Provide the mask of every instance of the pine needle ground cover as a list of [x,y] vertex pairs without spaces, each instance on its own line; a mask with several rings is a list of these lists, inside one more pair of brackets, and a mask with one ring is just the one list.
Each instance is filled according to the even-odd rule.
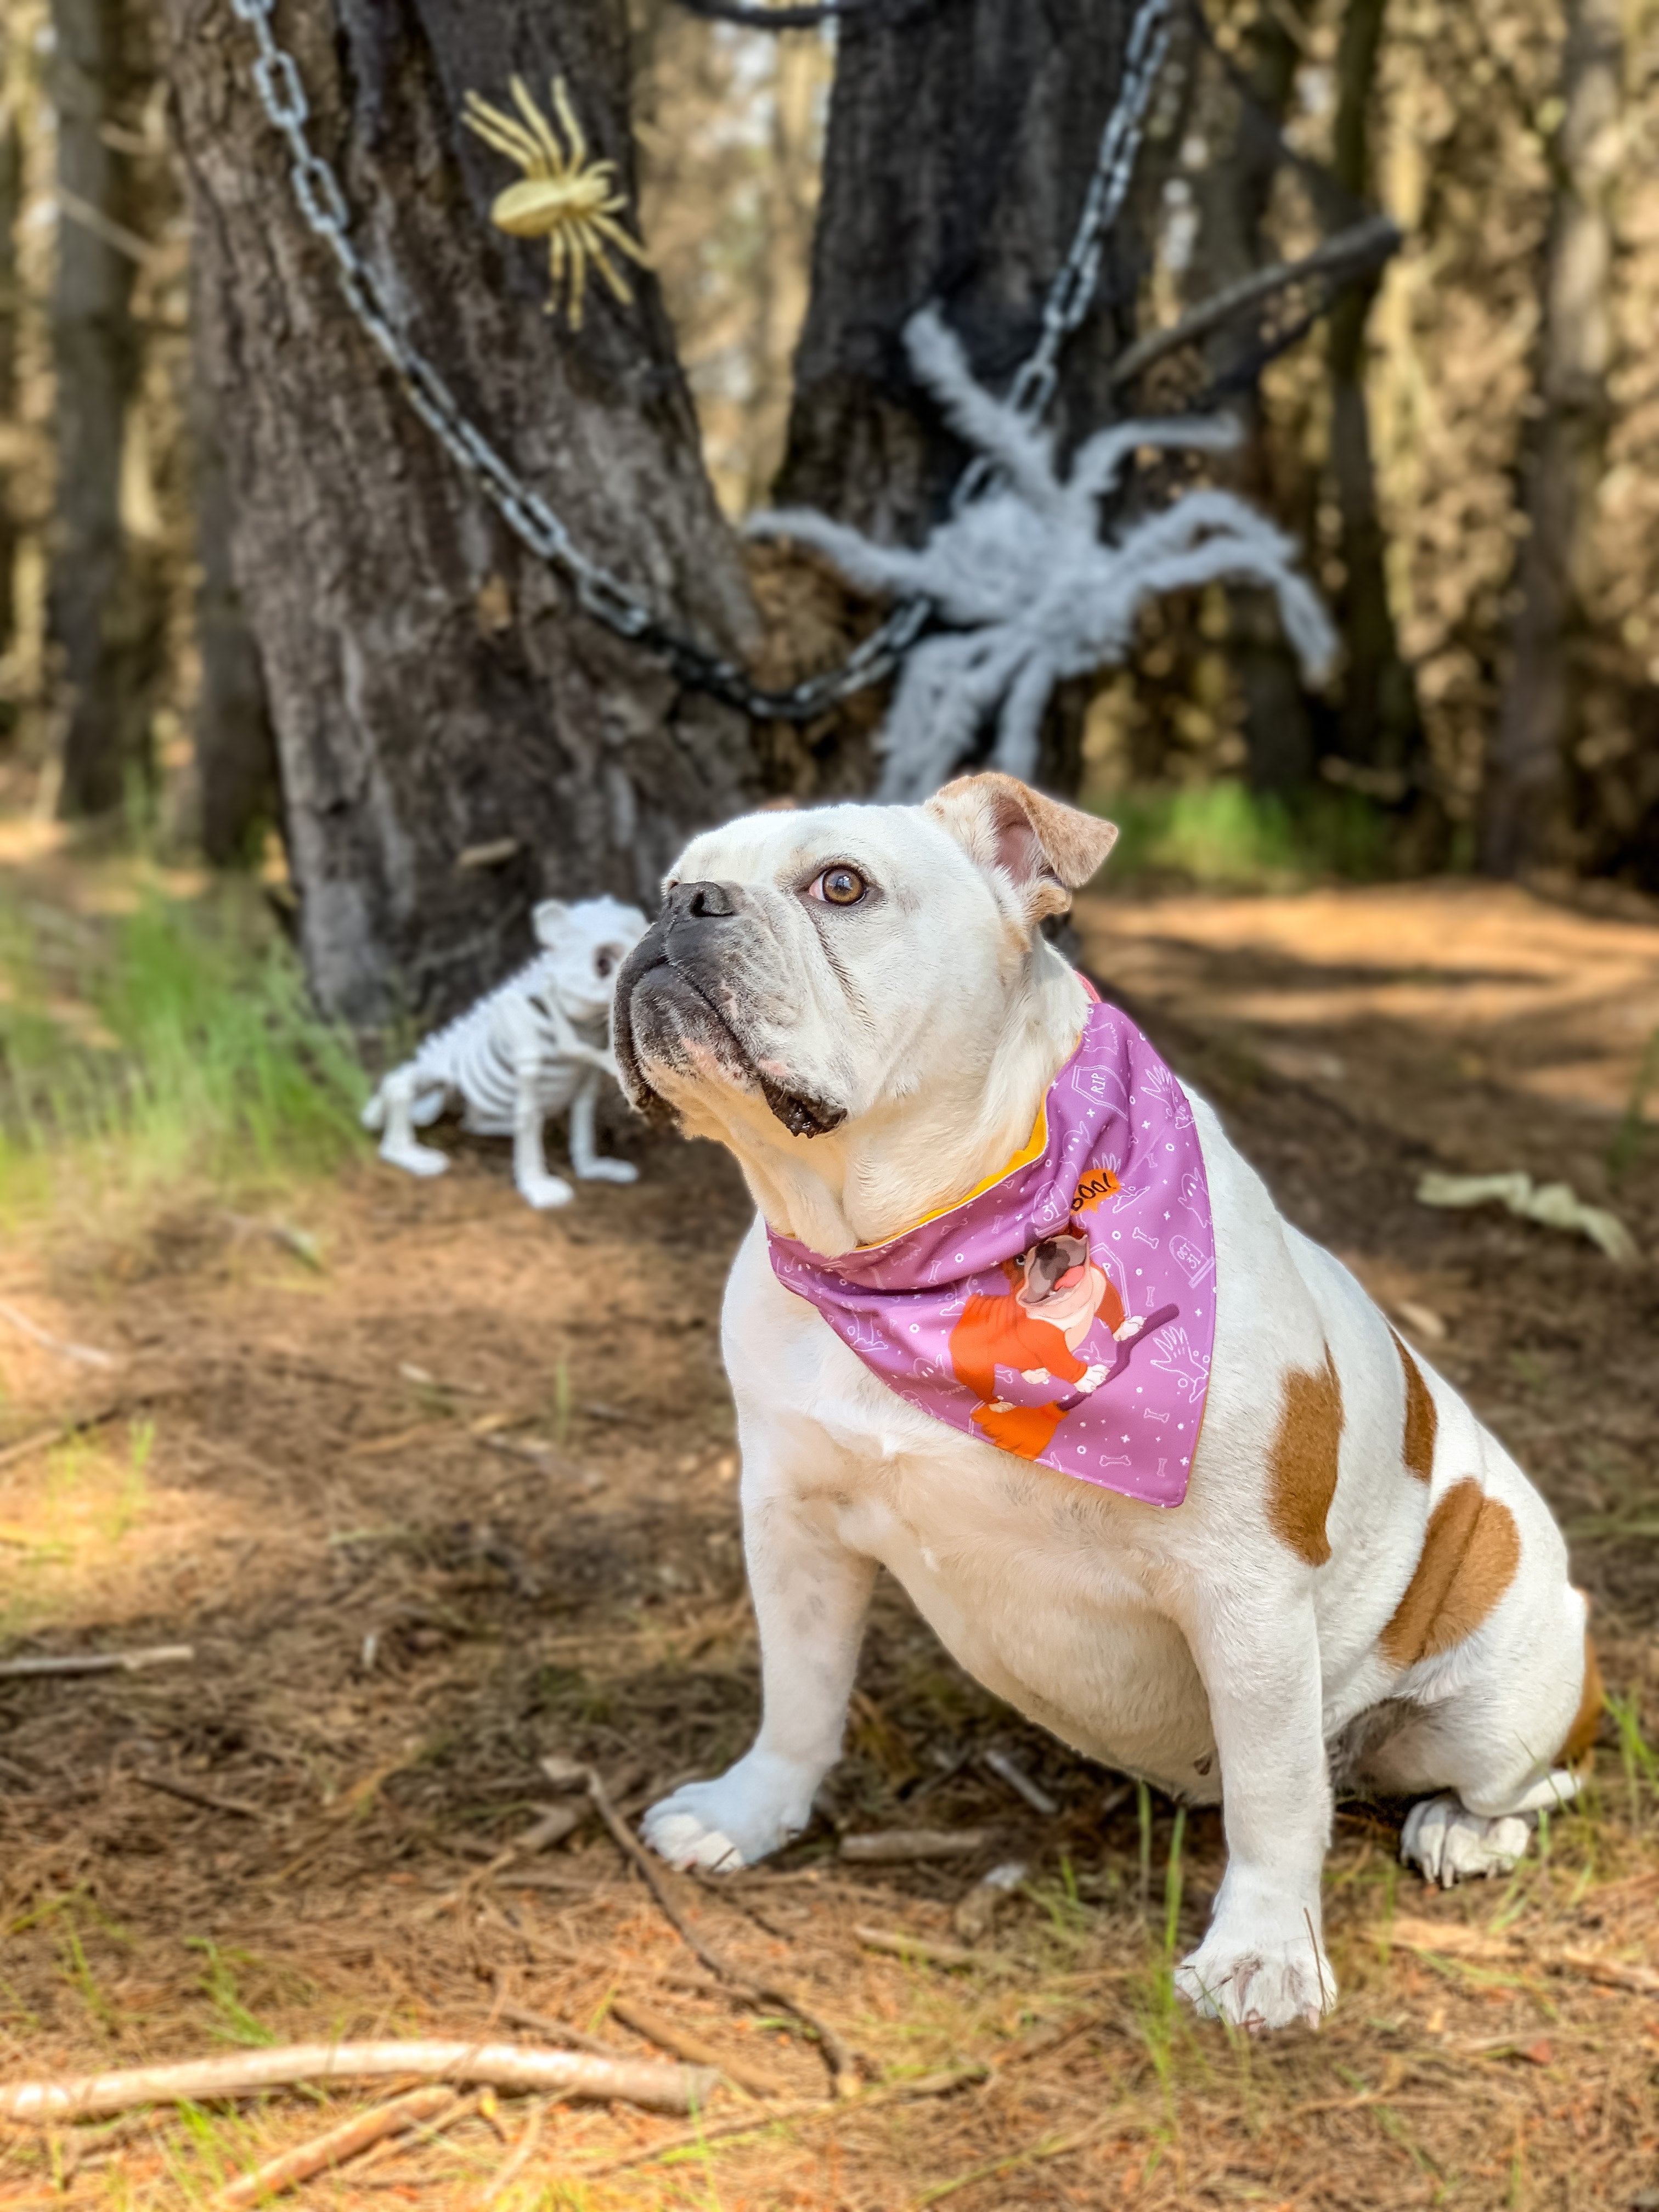
[[[1500,1212],[1447,1217],[1413,1200],[1424,1168],[1565,1176],[1659,1251],[1659,1134],[1630,1104],[1659,1011],[1659,933],[1644,916],[1596,918],[1474,887],[1428,885],[1263,898],[1094,899],[1080,916],[1091,967],[1222,1111],[1292,1218],[1340,1253],[1537,1475],[1570,1533],[1612,1692],[1587,1804],[1557,1820],[1512,1879],[1440,1896],[1397,1866],[1398,1807],[1346,1803],[1328,1867],[1327,1912],[1343,2002],[1326,2031],[1255,2045],[1197,2024],[1172,1998],[1170,1965],[1200,1932],[1224,1863],[1218,1824],[1069,1755],[963,1677],[890,1587],[873,1615],[846,1756],[812,1828],[773,1865],[724,1884],[660,1875],[673,1914],[747,1986],[792,1992],[852,2053],[852,2094],[833,2099],[823,2049],[796,2012],[745,1996],[689,1947],[583,1796],[555,1787],[544,1759],[594,1768],[626,1821],[665,1788],[741,1750],[758,1711],[756,1652],[739,1547],[734,1443],[714,1325],[719,1284],[746,1209],[723,1158],[617,1129],[643,1180],[539,1218],[516,1200],[501,1152],[465,1146],[435,1187],[384,1170],[350,1133],[357,1079],[280,989],[264,1001],[275,1059],[305,1069],[304,1103],[270,1107],[262,1151],[242,1057],[175,1145],[136,1109],[36,1133],[0,1267],[0,1660],[185,1646],[193,1656],[130,1674],[0,1679],[0,2081],[388,2036],[595,2045],[637,2061],[708,2054],[730,2075],[691,2117],[459,2089],[279,2200],[321,2206],[892,2209],[927,2206],[1638,2207],[1659,2187],[1659,1678],[1655,1275]],[[133,2112],[52,2130],[0,2124],[0,2208],[210,2205],[249,2172],[400,2097],[397,2081]],[[31,878],[26,895],[98,939],[79,998],[138,1062],[108,920],[84,888]],[[957,1839],[951,1858],[874,1864],[848,1854],[849,1837],[925,1827]],[[987,1870],[1014,1860],[1027,1870],[1000,1910],[971,1929],[959,1910]],[[532,1850],[522,1839],[563,1808],[569,1832]]]

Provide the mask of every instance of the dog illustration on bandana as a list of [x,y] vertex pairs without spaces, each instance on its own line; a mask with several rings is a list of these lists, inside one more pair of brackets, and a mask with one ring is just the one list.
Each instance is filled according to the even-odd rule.
[[[971,1419],[993,1443],[1033,1460],[1048,1449],[1060,1422],[1090,1395],[1122,1373],[1138,1342],[1178,1316],[1172,1304],[1144,1316],[1127,1315],[1119,1291],[1091,1255],[1086,1229],[1074,1212],[1063,1231],[1042,1237],[1003,1267],[1012,1286],[1005,1296],[971,1294],[949,1340],[950,1357],[956,1376],[981,1401]],[[1049,1394],[1036,1403],[1017,1403],[999,1390],[998,1370],[1009,1370],[1024,1384]]]

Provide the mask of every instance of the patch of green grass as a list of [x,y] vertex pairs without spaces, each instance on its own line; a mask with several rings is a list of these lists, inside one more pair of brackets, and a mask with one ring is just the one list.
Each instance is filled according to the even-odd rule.
[[224,2039],[240,2045],[259,2047],[274,2045],[278,2039],[276,2034],[249,2009],[240,1994],[236,1972],[258,1963],[242,1951],[224,1952],[209,1938],[186,1937],[185,1948],[202,1954],[204,1963],[198,1984],[217,2018]]
[[53,1185],[55,1164],[74,1164],[79,1190],[88,1166],[131,1182],[195,1174],[232,1183],[330,1168],[362,1142],[356,1114],[366,1085],[349,1036],[319,1018],[309,1001],[296,957],[247,896],[232,887],[191,900],[149,890],[131,913],[93,925],[21,902],[0,900],[0,1206],[9,1206]]
[[1288,798],[1256,793],[1236,780],[1171,789],[1127,789],[1097,802],[1097,810],[1118,824],[1121,835],[1110,860],[1109,878],[1124,882],[1149,874],[1171,874],[1206,886],[1231,889],[1291,889],[1329,878],[1373,880],[1389,874],[1389,824],[1379,810],[1356,793],[1316,787]]

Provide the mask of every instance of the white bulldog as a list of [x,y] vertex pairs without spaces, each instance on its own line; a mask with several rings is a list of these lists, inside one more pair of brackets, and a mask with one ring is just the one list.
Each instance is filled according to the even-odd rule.
[[735,1869],[764,1857],[802,1829],[839,1748],[874,1571],[887,1565],[964,1668],[1072,1746],[1189,1801],[1221,1802],[1230,1859],[1206,1936],[1177,1975],[1199,2012],[1257,2029],[1320,2020],[1337,1990],[1322,1941],[1321,1880],[1337,1773],[1387,1793],[1416,1796],[1404,1844],[1431,1880],[1509,1869],[1527,1843],[1527,1815],[1570,1798],[1600,1710],[1601,1687],[1562,1539],[1536,1491],[1445,1382],[1418,1362],[1347,1270],[1285,1221],[1205,1102],[1189,1093],[1211,1194],[1218,1284],[1207,1406],[1184,1503],[1167,1511],[1036,1465],[921,1412],[887,1387],[769,1265],[765,1224],[830,1258],[884,1242],[981,1186],[1014,1156],[1086,1020],[1085,986],[1038,932],[1107,857],[1115,830],[997,774],[958,781],[921,808],[850,805],[747,817],[694,839],[665,887],[665,906],[618,978],[614,1039],[632,1101],[733,1150],[762,1213],[732,1267],[722,1327],[741,1432],[745,1551],[762,1643],[764,1717],[754,1747],[721,1778],[683,1787],[646,1815],[645,1838],[674,1865]]

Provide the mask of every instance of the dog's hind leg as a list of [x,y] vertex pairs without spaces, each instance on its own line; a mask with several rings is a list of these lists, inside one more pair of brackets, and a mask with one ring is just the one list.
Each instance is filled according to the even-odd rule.
[[1423,1684],[1431,1698],[1366,1761],[1370,1785],[1403,1796],[1428,1791],[1410,1809],[1402,1832],[1401,1854],[1431,1881],[1449,1888],[1456,1881],[1507,1874],[1525,1853],[1540,1813],[1571,1804],[1581,1785],[1574,1767],[1589,1748],[1602,1701],[1600,1675],[1584,1626],[1584,1600],[1563,1583],[1547,1591],[1519,1592],[1513,1611],[1439,1662],[1443,1679]]
[[834,1530],[826,1505],[776,1495],[745,1506],[745,1539],[750,1580],[760,1632],[763,1698],[762,1726],[752,1748],[720,1778],[687,1784],[649,1810],[641,1826],[646,1842],[677,1867],[735,1872],[779,1849],[807,1825],[817,1787],[838,1756],[874,1572],[874,1562],[847,1550]]

